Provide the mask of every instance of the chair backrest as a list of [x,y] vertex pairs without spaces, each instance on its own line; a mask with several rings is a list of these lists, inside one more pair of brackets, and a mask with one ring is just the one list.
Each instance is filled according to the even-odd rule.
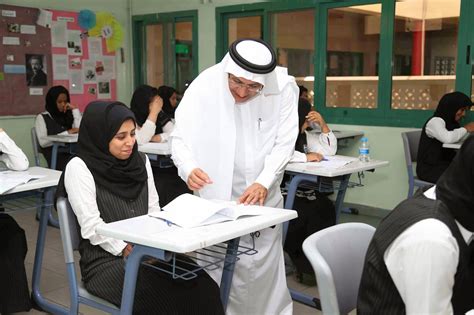
[[418,148],[422,131],[421,128],[420,130],[416,130],[407,132],[403,132],[402,135],[403,142],[405,155],[406,164],[411,166],[412,162],[416,162],[418,152]]
[[319,231],[309,236],[303,243],[303,251],[313,267],[317,280],[323,314],[346,314],[353,310],[357,305],[357,296],[367,249],[370,241],[375,231],[375,227],[362,223],[343,223]]
[[34,157],[36,166],[40,166],[40,153],[38,140],[35,127],[32,127],[31,130],[31,138],[33,149]]
[[74,256],[73,251],[78,249],[81,238],[80,234],[80,230],[77,219],[67,198],[59,197],[56,203],[56,208],[58,212],[60,227],[61,238],[63,246],[64,254],[66,265],[66,270],[68,275],[70,295],[70,314],[78,314],[78,304],[83,303],[112,314],[118,314],[120,310],[115,306],[100,298],[88,293],[80,282],[78,282],[74,265]]

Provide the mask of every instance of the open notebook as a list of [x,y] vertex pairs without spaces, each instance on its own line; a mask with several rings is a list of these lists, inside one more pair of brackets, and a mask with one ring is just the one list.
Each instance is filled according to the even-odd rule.
[[163,208],[163,211],[153,212],[149,215],[169,222],[185,228],[190,228],[198,226],[207,225],[225,221],[235,220],[240,217],[245,216],[250,216],[261,215],[269,212],[269,209],[274,211],[274,208],[248,205],[237,205],[235,202],[208,200],[189,194],[182,194]]
[[10,190],[19,185],[27,183],[31,180],[41,178],[45,175],[32,175],[27,171],[14,171],[8,170],[0,172],[0,195]]

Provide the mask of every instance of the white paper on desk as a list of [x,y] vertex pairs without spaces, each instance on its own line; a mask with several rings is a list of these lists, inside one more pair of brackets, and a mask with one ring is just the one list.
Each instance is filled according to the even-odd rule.
[[308,166],[316,168],[326,168],[335,169],[340,168],[352,162],[357,160],[357,158],[342,156],[327,156],[326,155],[325,160],[318,162],[307,162]]
[[22,172],[16,171],[5,171],[0,173],[0,195],[12,189],[17,186],[28,182],[31,180],[41,178],[45,175],[32,175],[27,171]]
[[260,215],[268,212],[268,208],[257,206],[250,206],[238,205],[234,202],[216,201],[211,201],[189,194],[182,194],[164,207],[164,211],[155,212],[149,213],[150,216],[159,218],[185,228],[189,228],[221,222],[235,220],[242,216],[251,215]]

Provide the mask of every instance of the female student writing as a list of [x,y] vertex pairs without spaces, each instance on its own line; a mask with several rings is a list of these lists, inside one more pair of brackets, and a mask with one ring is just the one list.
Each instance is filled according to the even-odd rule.
[[23,152],[7,134],[1,127],[0,130],[0,162],[3,162],[7,168],[13,170],[18,171],[22,171],[28,169],[29,162],[26,156]]
[[[40,150],[45,157],[49,166],[51,165],[52,145],[52,141],[48,140],[46,136],[55,135],[64,135],[77,133],[81,120],[81,114],[77,106],[70,103],[70,96],[68,90],[62,86],[54,86],[48,90],[46,97],[46,103],[45,107],[46,111],[36,116],[35,126],[37,137],[41,148]],[[70,156],[68,153],[62,152],[58,152],[57,161],[57,170],[63,170],[66,163]]]
[[[82,277],[86,290],[116,305],[120,305],[125,271],[125,259],[133,250],[133,246],[122,241],[98,235],[95,231],[98,225],[147,214],[152,211],[160,211],[158,195],[154,186],[154,182],[149,160],[145,155],[138,152],[135,135],[136,125],[134,115],[124,104],[117,102],[92,102],[86,109],[80,129],[78,145],[78,153],[67,165],[58,189],[60,195],[67,195],[79,223],[82,239],[79,250],[81,255],[80,264]],[[224,314],[220,300],[218,286],[205,272],[201,272],[196,278],[188,281],[173,280],[170,276],[147,266],[142,265],[139,272],[134,303],[134,314]]]
[[163,99],[158,94],[158,90],[155,88],[148,85],[141,85],[134,92],[131,101],[131,109],[135,115],[138,124],[137,133],[137,140],[139,144],[142,144],[150,142],[166,142],[170,134],[173,129],[174,125],[170,117],[162,111],[163,105]]
[[416,172],[418,177],[423,180],[430,182],[435,183],[441,175],[447,168],[457,152],[452,149],[441,147],[445,143],[454,143],[460,141],[469,132],[474,132],[474,122],[469,123],[461,127],[460,122],[472,105],[470,98],[466,95],[460,92],[453,92],[444,95],[440,100],[434,114],[425,124],[422,130],[418,151]]
[[[295,152],[290,162],[305,162],[320,161],[324,159],[324,156],[334,155],[337,150],[337,139],[326,123],[321,114],[313,110],[310,101],[300,97],[298,106],[299,124],[299,132],[295,147]],[[320,133],[316,135],[313,131],[320,131]]]

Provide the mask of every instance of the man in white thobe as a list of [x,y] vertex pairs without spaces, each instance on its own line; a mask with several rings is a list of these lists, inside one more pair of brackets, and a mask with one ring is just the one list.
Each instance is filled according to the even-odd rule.
[[[257,204],[283,208],[283,200],[279,187],[285,166],[292,156],[298,131],[298,88],[293,77],[289,76],[286,68],[276,67],[275,55],[271,47],[263,41],[246,39],[235,41],[221,62],[203,71],[188,88],[176,112],[176,126],[171,136],[172,156],[180,175],[190,188],[202,197],[208,199],[234,200],[246,204]],[[256,232],[255,244],[258,254],[252,256],[242,255],[236,265],[227,310],[227,314],[292,314],[292,303],[286,283],[283,255],[281,225]],[[243,236],[240,241],[241,245],[252,246],[251,236]],[[208,272],[220,284],[221,269]]]

